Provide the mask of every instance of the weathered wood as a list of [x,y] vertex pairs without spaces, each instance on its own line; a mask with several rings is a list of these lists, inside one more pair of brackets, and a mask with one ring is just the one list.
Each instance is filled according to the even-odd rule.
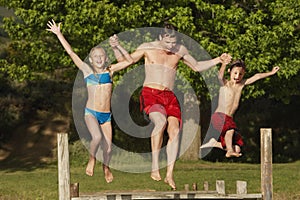
[[225,195],[225,181],[223,180],[217,180],[216,183],[216,190],[218,194]]
[[272,200],[273,196],[273,189],[272,170],[272,132],[270,128],[262,128],[260,129],[261,133],[261,189],[263,197],[264,200]]
[[66,133],[58,133],[57,135],[57,139],[58,147],[57,145],[58,153],[58,179],[59,191],[58,189],[59,195],[59,200],[68,200],[71,198],[70,195],[70,179],[69,162],[69,158],[68,139],[68,134]]
[[184,189],[187,193],[189,190],[189,184],[184,184]]
[[197,183],[193,183],[192,185],[192,189],[193,191],[197,191]]
[[208,191],[209,190],[209,186],[208,181],[204,181],[204,186],[203,184],[204,188],[204,191]]
[[79,197],[72,198],[72,200],[111,200],[109,199],[116,200],[122,200],[126,199],[135,200],[146,200],[165,199],[163,200],[170,199],[192,199],[197,200],[197,199],[201,200],[208,199],[219,199],[217,200],[226,199],[250,199],[252,200],[257,199],[261,199],[262,197],[261,193],[257,194],[242,194],[244,195],[232,194],[221,195],[214,191],[210,191],[206,192],[202,191],[192,191],[188,192],[182,191],[168,191],[163,192],[155,191],[150,192],[144,191],[133,191],[129,192],[125,192],[103,193],[96,193],[92,195],[82,195]]
[[184,96],[184,101],[185,109],[183,113],[182,111],[183,118],[185,119],[183,124],[182,131],[184,134],[181,135],[180,148],[179,147],[180,160],[188,160],[188,161],[192,160],[197,161],[199,158],[199,149],[201,142],[201,129],[198,121],[194,121],[199,118],[199,102],[197,98],[197,97],[190,93],[185,93]]
[[70,196],[73,197],[79,197],[79,183],[72,183],[70,186]]
[[245,181],[236,181],[236,193],[239,194],[247,194],[247,182]]

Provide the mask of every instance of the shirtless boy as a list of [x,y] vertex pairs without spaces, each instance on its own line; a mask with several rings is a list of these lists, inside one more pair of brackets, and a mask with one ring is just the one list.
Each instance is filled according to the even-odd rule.
[[249,85],[260,79],[262,79],[275,74],[279,69],[278,65],[271,70],[273,71],[262,73],[258,73],[247,79],[243,79],[245,72],[246,68],[245,63],[241,60],[235,60],[230,66],[229,73],[230,71],[230,80],[226,80],[224,77],[225,67],[229,63],[223,62],[221,67],[219,71],[218,78],[221,85],[219,92],[218,106],[215,112],[212,116],[211,122],[214,128],[221,134],[218,142],[213,138],[210,139],[209,142],[201,146],[201,148],[212,147],[217,147],[223,149],[227,151],[225,155],[227,157],[241,157],[241,147],[244,144],[241,135],[237,132],[237,128],[235,123],[233,120],[233,116],[238,107],[241,96],[242,90],[244,86]]
[[173,171],[178,151],[179,143],[179,134],[181,122],[181,112],[179,103],[173,91],[177,67],[179,60],[183,60],[184,63],[192,69],[199,72],[206,70],[224,61],[230,62],[231,56],[225,53],[219,57],[209,60],[197,62],[189,53],[186,47],[177,43],[176,32],[173,27],[168,23],[159,36],[159,40],[141,44],[136,51],[131,54],[132,59],[136,62],[143,58],[145,63],[145,78],[140,97],[140,102],[144,112],[147,114],[154,125],[151,135],[152,161],[152,165],[151,178],[156,181],[161,181],[161,176],[159,170],[159,154],[163,140],[163,134],[166,127],[167,129],[169,139],[167,143],[167,172],[164,181],[166,183],[174,190],[176,190],[176,186],[173,177]]

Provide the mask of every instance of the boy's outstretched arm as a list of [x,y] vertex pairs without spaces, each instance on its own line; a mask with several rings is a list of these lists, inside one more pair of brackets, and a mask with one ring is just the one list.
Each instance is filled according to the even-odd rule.
[[228,60],[224,60],[223,62],[222,60],[222,64],[219,70],[218,74],[218,78],[219,82],[221,85],[225,85],[226,83],[226,79],[225,81],[224,75],[226,68],[227,64],[231,61],[228,62]]
[[245,81],[245,85],[247,85],[251,84],[260,79],[262,79],[275,74],[280,68],[277,66],[273,68],[272,71],[263,73],[258,73],[249,78]]

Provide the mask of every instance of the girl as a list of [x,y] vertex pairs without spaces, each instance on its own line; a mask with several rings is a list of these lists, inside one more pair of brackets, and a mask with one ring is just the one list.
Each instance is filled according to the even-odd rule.
[[61,22],[57,26],[54,20],[47,22],[48,29],[47,30],[55,34],[58,38],[64,48],[75,64],[83,73],[87,87],[88,97],[85,110],[85,122],[92,137],[90,144],[90,154],[88,163],[86,169],[86,175],[93,176],[96,160],[95,156],[99,145],[103,148],[103,169],[106,182],[108,183],[112,182],[113,178],[112,172],[110,171],[109,164],[111,157],[112,136],[111,115],[110,109],[111,105],[112,83],[113,70],[127,66],[128,66],[134,62],[126,50],[119,45],[116,34],[110,38],[110,43],[114,50],[116,49],[123,54],[124,61],[120,60],[118,63],[107,67],[106,64],[108,60],[106,53],[102,47],[98,46],[91,49],[88,57],[90,64],[90,66],[79,58],[77,54],[72,49],[70,45],[61,33],[60,28]]

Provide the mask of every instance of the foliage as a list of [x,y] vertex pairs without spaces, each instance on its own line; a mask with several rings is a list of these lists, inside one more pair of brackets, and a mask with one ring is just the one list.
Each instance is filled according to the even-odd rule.
[[[107,39],[110,35],[134,28],[154,26],[160,26],[166,18],[177,27],[179,32],[186,34],[196,40],[213,58],[224,52],[230,52],[234,58],[242,58],[247,62],[248,76],[255,73],[271,70],[272,66],[279,65],[281,69],[277,78],[266,79],[246,89],[244,98],[256,97],[267,94],[271,97],[283,100],[288,102],[290,94],[299,95],[299,79],[295,79],[299,73],[300,62],[299,58],[300,52],[299,38],[300,2],[295,0],[288,0],[283,2],[279,0],[257,1],[215,1],[193,0],[174,1],[132,0],[123,1],[117,0],[106,0],[98,1],[86,0],[42,1],[0,0],[0,5],[14,9],[16,17],[5,17],[3,27],[12,41],[7,50],[8,54],[5,58],[0,60],[1,66],[0,70],[13,79],[21,80],[30,80],[39,78],[40,72],[51,72],[58,68],[63,68],[74,66],[56,38],[45,30],[47,21],[53,19],[63,23],[62,30],[76,52],[83,58],[87,55],[89,49],[99,42]],[[205,84],[201,83],[199,74],[183,67],[182,72],[188,79],[198,93],[205,96]]]
[[[292,106],[296,105],[299,98],[300,44],[300,2],[296,0],[270,0],[260,1],[254,0],[244,1],[230,0],[226,1],[190,0],[175,1],[171,0],[81,0],[46,0],[42,1],[34,0],[0,0],[0,5],[13,10],[14,16],[1,16],[0,32],[2,36],[9,36],[10,44],[0,45],[0,55],[1,91],[11,88],[3,82],[27,82],[18,91],[25,96],[25,101],[15,97],[18,101],[7,107],[12,97],[5,98],[1,102],[1,107],[4,111],[0,117],[3,122],[0,127],[12,127],[17,124],[11,120],[21,120],[25,117],[20,112],[19,101],[32,111],[37,106],[42,106],[42,109],[49,110],[55,106],[56,101],[52,101],[53,90],[48,88],[39,94],[35,93],[36,88],[43,89],[42,84],[46,81],[47,85],[66,84],[71,85],[77,72],[75,66],[54,35],[46,30],[47,21],[53,19],[57,22],[62,22],[62,31],[74,50],[81,58],[85,58],[91,48],[97,44],[108,39],[113,34],[144,27],[161,27],[165,19],[176,26],[179,32],[187,35],[198,43],[214,58],[224,52],[229,52],[234,59],[241,58],[246,61],[247,69],[246,78],[258,72],[270,71],[275,64],[281,67],[280,71],[272,77],[259,81],[253,85],[246,87],[242,97],[245,103],[254,104],[261,98],[272,99],[266,103],[281,101]],[[202,132],[209,122],[211,104],[217,93],[218,85],[208,86],[204,81],[205,77],[215,76],[217,68],[202,74],[193,71],[180,62],[178,69],[180,75],[184,76],[199,96],[201,103],[201,124]],[[256,128],[265,124],[261,124],[271,119],[277,121],[285,107],[275,107],[270,104],[268,109],[264,109],[264,104],[258,107],[249,105],[247,109],[241,110],[243,114],[237,115],[243,124],[247,124],[248,130],[244,127],[245,132],[257,133]],[[274,133],[278,136],[275,142],[290,152],[300,146],[297,142],[299,127],[282,128]],[[282,155],[278,151],[275,158],[282,161],[289,161],[300,157],[296,155]],[[117,138],[122,134],[116,134],[116,138],[120,143],[124,140],[129,141],[129,149],[133,138]],[[137,108],[138,97],[134,97],[130,106]],[[113,78],[116,83],[124,73],[124,69]],[[255,145],[249,146],[256,156],[259,152],[255,151],[255,146],[259,141],[254,141]],[[49,77],[57,77],[56,83],[48,82]],[[258,137],[245,134],[250,141]],[[244,158],[251,158],[250,162],[256,162],[252,154]],[[130,43],[124,43],[124,47],[129,50]],[[143,124],[144,119],[133,115]],[[140,151],[145,151],[146,145],[141,147]],[[298,111],[289,106],[290,111]],[[296,138],[291,142],[288,137]],[[289,119],[289,114],[285,113],[286,118]],[[62,93],[62,99],[67,96]],[[63,91],[69,91],[70,87]],[[208,93],[209,88],[213,92]],[[7,91],[1,94],[11,93]]]

